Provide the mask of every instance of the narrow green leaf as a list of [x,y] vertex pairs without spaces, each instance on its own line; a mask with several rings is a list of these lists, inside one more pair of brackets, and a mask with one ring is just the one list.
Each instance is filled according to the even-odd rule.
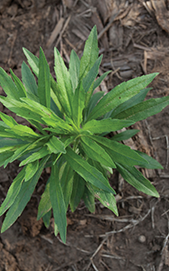
[[53,95],[51,95],[51,109],[56,115],[62,119],[63,119],[63,115],[59,109],[57,105],[57,103],[55,99],[54,101],[52,97],[54,94],[55,96],[56,98],[56,96],[52,90],[51,88],[51,93],[52,91]]
[[26,144],[29,142],[23,141],[20,139],[16,139],[6,138],[0,137],[0,148],[4,147],[5,146],[10,146],[12,147],[16,146],[20,146],[24,144]]
[[[101,164],[102,167],[106,169],[107,173],[108,171],[110,174],[113,174],[113,170],[112,167],[104,166],[106,165]],[[111,175],[108,175],[108,173],[107,174],[107,176],[109,176]]]
[[9,97],[16,100],[19,100],[20,96],[19,97],[19,92],[16,86],[10,76],[0,67],[0,84],[3,89],[7,95]]
[[[39,59],[29,51],[27,49],[23,48],[24,53],[27,58],[28,62],[34,73],[38,78],[39,70]],[[53,78],[51,74],[50,76],[51,84],[51,96],[56,104],[60,111],[62,112],[62,107],[60,102],[58,98],[59,98],[58,92],[58,88],[57,84]],[[54,95],[55,93],[55,99],[54,97],[53,93]],[[56,97],[57,95],[57,99]]]
[[82,82],[83,82],[83,87],[86,93],[85,106],[86,108],[88,104],[93,93],[94,80],[95,80],[97,76],[99,71],[99,67],[101,63],[102,58],[102,54],[96,61],[93,66],[90,70],[85,77]]
[[71,144],[72,143],[73,143],[77,136],[75,135],[73,136],[69,136],[61,138],[61,140],[64,144],[65,148]]
[[117,162],[125,165],[126,164],[130,166],[137,165],[138,165],[143,162],[143,164],[146,160],[140,156],[133,150],[131,148],[127,146],[112,140],[110,140],[104,137],[94,136],[90,137],[97,142],[102,146],[104,146],[104,147],[106,151],[110,156],[114,162]]
[[54,220],[54,232],[55,236],[57,236],[59,232],[57,224],[56,224]]
[[38,171],[36,173],[33,177],[32,179],[31,179],[27,182],[23,182],[18,196],[17,196],[15,200],[8,211],[2,225],[1,232],[1,233],[7,230],[16,220],[21,214],[31,197],[39,178],[46,163],[49,158],[49,156],[48,156],[41,160]]
[[4,165],[5,165],[6,161],[8,161],[9,158],[10,160],[10,158],[13,154],[15,152],[7,151],[5,153],[1,153],[0,156],[0,167]]
[[123,132],[117,134],[112,137],[111,140],[118,141],[122,141],[127,140],[135,135],[140,131],[136,129],[130,129],[128,130],[127,130]]
[[[36,114],[36,111],[39,115],[43,116],[47,115],[45,116],[49,116],[53,114],[54,114],[51,110],[44,105],[40,104],[35,101],[32,100],[28,98],[22,98],[20,99],[30,107],[27,108],[31,107],[32,109],[32,111],[33,109]],[[56,118],[60,119],[59,118],[59,117],[56,116]]]
[[38,88],[37,90],[40,102],[40,103],[48,108],[50,108],[50,72],[49,66],[47,62],[46,58],[43,51],[41,47],[40,46],[39,55],[39,67],[38,84]]
[[58,85],[55,81],[51,75],[51,97],[57,106],[60,112],[63,113],[64,113],[64,109],[61,102],[60,91]]
[[25,142],[19,139],[6,138],[0,137],[0,153],[3,153],[7,151],[11,151],[11,153],[12,153],[17,149],[28,143],[29,142]]
[[46,228],[49,228],[50,224],[51,214],[51,209],[50,211],[46,213],[43,217],[43,222]]
[[38,169],[39,165],[39,160],[37,160],[33,162],[28,164],[27,165],[25,168],[25,182],[26,182],[32,178],[34,176]]
[[72,108],[73,104],[72,101],[73,95],[73,91],[70,76],[70,74],[65,65],[63,60],[60,55],[59,51],[55,48],[54,47],[55,64],[55,68],[54,68],[57,80],[58,87],[59,91],[60,100],[62,101],[62,105],[66,113],[70,118],[72,114]]
[[9,134],[17,135],[17,137],[23,139],[23,140],[26,139],[29,141],[32,141],[32,139],[36,139],[39,138],[40,135],[34,132],[30,127],[19,124],[16,125],[15,125],[10,129],[4,129],[9,132]]
[[116,118],[121,119],[125,119],[132,120],[135,122],[145,119],[160,112],[168,105],[169,105],[169,96],[165,97],[153,99],[150,99],[140,103],[124,111],[116,116]]
[[57,137],[53,136],[52,136],[48,142],[46,144],[50,153],[54,153],[56,154],[61,152],[62,153],[66,153],[65,147],[64,145]]
[[0,115],[1,119],[5,122],[5,124],[12,128],[14,126],[19,124],[14,120],[15,119],[11,116],[9,116],[1,112],[0,111]]
[[22,161],[19,166],[22,166],[35,161],[40,159],[48,155],[49,153],[50,155],[50,153],[45,146],[43,147],[39,150],[36,152],[35,152],[27,157],[27,158]]
[[[48,129],[48,127],[43,129],[46,131],[49,131],[55,134],[60,135],[65,135],[69,134],[69,131],[65,129],[62,129],[58,127],[57,128],[53,128],[49,127]],[[57,124],[55,123],[53,123],[55,122],[50,120],[50,122],[46,119],[48,118],[44,119],[46,123],[47,122],[49,123],[47,124],[53,126]]]
[[29,144],[26,144],[22,146],[21,146],[14,151],[13,154],[14,155],[11,155],[7,161],[6,160],[5,166],[9,163],[13,162],[14,161],[23,155],[23,153],[25,153],[31,145],[31,143],[27,143]]
[[34,125],[34,129],[35,127],[38,131],[39,129],[39,131],[42,135],[46,136],[49,134],[43,130],[45,129],[40,125],[40,123],[34,120],[30,120],[29,118],[29,122],[33,127]]
[[37,77],[38,77],[39,71],[39,61],[38,57],[37,57],[30,52],[30,51],[25,48],[23,48],[23,51],[25,55],[30,66]]
[[77,127],[79,127],[82,121],[83,117],[83,111],[85,107],[85,92],[83,88],[82,83],[76,88],[75,93],[73,99],[73,120]]
[[45,128],[45,130],[53,131],[54,133],[59,134],[68,134],[73,132],[73,128],[64,121],[65,120],[55,118],[55,116],[52,116],[48,117],[42,117],[42,118],[46,125],[53,127],[51,128]]
[[40,103],[39,97],[33,94],[34,93],[27,92],[27,97],[31,100],[36,101],[34,102]]
[[26,97],[27,95],[26,91],[23,84],[22,83],[19,78],[15,75],[11,69],[10,68],[10,72],[16,86],[18,90],[18,93],[19,97]]
[[28,143],[28,142],[25,141],[25,142],[19,139],[6,138],[0,137],[0,153],[3,153],[7,151],[11,151],[12,154],[17,149]]
[[4,129],[4,132],[1,127],[0,132],[0,136],[2,137],[6,137],[15,139],[19,138],[23,140],[27,140],[30,141],[30,138],[26,137],[27,136],[24,137],[16,134],[10,129]]
[[159,197],[159,195],[157,191],[153,185],[152,185],[150,181],[145,178],[141,173],[141,172],[136,169],[135,167],[131,167],[126,165],[122,165],[118,163],[116,163],[117,167],[117,169],[125,180],[130,184],[136,188],[137,190],[142,192],[151,196],[158,197]]
[[97,188],[99,187],[95,187],[95,186],[88,183],[87,182],[87,186],[90,191],[93,195],[95,197],[106,207],[111,210],[118,216],[118,212],[116,204],[116,201],[114,195],[111,193],[106,192],[100,189]]
[[102,147],[93,140],[93,139],[86,136],[82,136],[81,139],[81,144],[85,153],[86,153],[88,157],[97,161],[104,165],[109,167],[116,168],[116,167],[112,159],[111,158]]
[[89,182],[101,189],[102,189],[111,193],[115,193],[115,192],[111,187],[108,181],[99,170],[98,170],[92,166],[80,156],[78,155],[73,151],[72,151],[70,147],[66,148],[67,152],[64,156],[66,160],[70,165],[73,169],[75,171],[87,182]]
[[31,71],[27,64],[24,62],[23,62],[21,67],[22,79],[23,84],[24,84],[28,94],[32,94],[36,96],[38,96],[37,86],[34,76]]
[[[29,121],[29,120],[33,120],[39,123],[45,124],[41,118],[41,116],[43,113],[42,111],[35,107],[34,108],[25,103],[21,102],[18,101],[10,98],[10,99],[6,97],[0,96],[0,102],[6,107],[10,110],[15,113],[19,116],[23,118],[24,118]],[[29,100],[31,101],[30,98]]]
[[38,212],[37,219],[38,220],[43,217],[51,210],[52,206],[50,198],[50,177],[45,187],[45,190],[42,195],[41,198],[38,208]]
[[66,210],[65,205],[64,198],[61,186],[59,179],[59,174],[57,165],[56,163],[53,167],[52,165],[50,180],[50,198],[53,210],[54,219],[55,223],[57,226],[60,233],[61,238],[64,243],[66,242],[66,228],[67,224],[66,217]]
[[0,153],[3,153],[7,151],[15,151],[15,147],[14,146],[10,147],[12,146],[5,146],[0,148]]
[[71,81],[73,88],[74,92],[77,87],[79,83],[79,78],[80,66],[80,62],[79,58],[74,50],[72,50],[70,56],[69,70]]
[[91,213],[94,213],[95,211],[95,198],[88,188],[86,187],[88,186],[85,186],[84,193],[83,192],[83,197],[82,197],[86,206]]
[[[26,119],[40,131],[41,131],[42,134],[46,134],[42,129],[42,127],[40,126],[40,122],[41,123],[45,125],[47,123],[42,120],[42,116],[49,116],[50,114],[54,114],[52,110],[48,110],[47,108],[40,104],[27,98],[23,98],[24,103],[11,99],[6,98],[1,96],[0,99],[0,100],[4,105],[5,106],[13,112],[17,114],[17,115],[25,118]],[[61,119],[55,115],[55,120],[57,117],[59,121]]]
[[[26,107],[24,108],[29,108],[30,110],[28,114],[28,118],[33,118],[36,120],[40,119],[39,120],[40,123],[55,127],[61,130],[61,131],[68,130],[66,131],[71,131],[73,130],[71,126],[66,123],[65,120],[64,120],[56,115],[53,111],[38,103],[27,98],[20,98],[27,104],[23,105]],[[33,113],[34,111],[34,115]],[[31,114],[32,112],[32,116]]]
[[96,26],[94,26],[85,44],[84,51],[83,50],[83,55],[80,62],[80,77],[81,79],[85,77],[89,70],[91,69],[98,57],[99,52],[97,36],[97,31]]
[[106,77],[111,71],[108,71],[104,73],[94,82],[93,91],[97,88]]
[[[67,210],[70,201],[71,193],[72,195],[73,184],[73,180],[74,174],[73,170],[67,162],[60,168],[59,174],[62,190],[63,191],[65,206]],[[62,175],[60,178],[60,171],[62,171]]]
[[[5,138],[17,138],[17,136],[9,133],[10,129],[8,129],[6,129],[10,127],[8,126],[4,123],[5,122],[0,121],[0,137]],[[5,130],[9,130],[7,131]]]
[[[102,57],[104,55],[101,55],[96,61],[93,66],[89,71],[85,77],[83,79],[83,87],[86,93],[87,93],[93,83],[95,79],[98,74],[100,63],[101,65]],[[93,93],[93,88],[92,91]]]
[[89,158],[88,161],[89,164],[99,170],[103,175],[107,180],[108,175],[107,172],[107,168],[106,168],[98,162],[94,160]]
[[33,152],[37,150],[38,148],[43,146],[46,143],[44,143],[49,136],[45,137],[42,137],[37,140],[34,141],[30,143],[26,143],[22,146],[18,146],[20,147],[18,148],[17,149],[11,157],[9,161],[10,163],[17,159],[21,158],[21,157],[27,153],[29,153],[29,156],[32,151],[33,151]]
[[25,168],[23,168],[19,173],[15,179],[13,181],[8,191],[5,199],[2,204],[0,208],[0,216],[4,214],[5,213],[7,209],[9,209],[15,200],[19,193],[22,185],[22,183],[24,179],[25,172]]
[[108,133],[110,132],[119,130],[123,128],[123,127],[127,127],[133,124],[132,119],[131,121],[127,121],[125,120],[119,121],[118,119],[114,119],[108,118],[110,119],[96,120],[92,120],[88,122],[83,126],[82,130],[88,131],[92,133],[99,134],[106,132]]
[[102,98],[104,94],[105,93],[101,91],[99,92],[95,92],[97,93],[93,94],[89,101],[87,108],[85,110],[85,120],[86,120],[88,116],[96,105],[97,103],[100,99],[101,98]]
[[136,95],[130,99],[121,104],[114,109],[111,115],[111,118],[115,118],[115,116],[124,111],[125,110],[126,110],[140,103],[141,102],[143,102],[149,90],[153,89],[151,88],[146,88],[142,90]]
[[2,121],[0,121],[0,130],[1,128],[3,132],[3,129],[9,128],[9,126]]
[[141,163],[138,165],[144,168],[151,169],[163,169],[163,166],[157,161],[151,157],[144,153],[139,151],[136,151],[139,155],[147,161],[148,162],[142,163]]
[[99,102],[88,117],[88,120],[95,119],[102,116],[121,104],[128,100],[138,93],[150,83],[154,79],[157,74],[158,73],[152,73],[154,74],[150,74],[136,78],[130,80],[126,82],[124,82],[117,86],[104,96]]
[[73,187],[71,196],[70,201],[70,207],[72,212],[74,212],[76,209],[83,195],[85,186],[85,182],[81,177],[81,176],[76,173],[74,174],[73,183]]

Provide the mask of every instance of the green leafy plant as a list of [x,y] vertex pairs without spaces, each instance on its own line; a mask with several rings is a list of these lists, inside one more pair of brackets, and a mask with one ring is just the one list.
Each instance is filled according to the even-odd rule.
[[[0,102],[11,111],[30,122],[28,126],[17,123],[14,118],[1,112],[0,131],[0,166],[6,166],[16,160],[20,161],[21,170],[10,186],[6,197],[0,208],[0,216],[7,212],[0,231],[3,232],[11,226],[21,214],[30,199],[44,168],[51,167],[51,173],[39,203],[37,219],[43,218],[45,226],[49,226],[52,213],[54,218],[55,234],[59,232],[62,240],[66,243],[66,212],[69,206],[74,212],[82,198],[90,212],[95,212],[95,197],[118,216],[115,197],[116,193],[110,185],[108,176],[116,168],[125,180],[140,191],[155,197],[160,196],[152,184],[141,173],[135,166],[153,169],[162,167],[157,161],[145,154],[134,150],[120,142],[136,134],[139,130],[128,130],[110,137],[106,136],[111,132],[120,130],[159,112],[169,104],[169,97],[165,97],[143,101],[148,91],[147,86],[153,80],[157,73],[139,77],[120,84],[105,95],[101,92],[93,93],[108,74],[108,72],[97,78],[99,68],[102,58],[99,54],[96,26],[91,32],[85,44],[83,55],[80,61],[75,51],[71,51],[69,69],[65,65],[56,47],[54,50],[56,82],[52,77],[43,51],[40,47],[39,59],[25,48],[23,50],[30,66],[23,62],[22,67],[22,83],[11,70],[11,77],[0,67],[0,83],[7,96],[0,96]],[[34,76],[37,78],[37,84]]]

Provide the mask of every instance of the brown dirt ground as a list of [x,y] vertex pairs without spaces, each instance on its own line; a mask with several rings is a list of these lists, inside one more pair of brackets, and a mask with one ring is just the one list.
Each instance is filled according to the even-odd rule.
[[[68,225],[67,242],[65,246],[58,237],[54,237],[52,220],[48,231],[43,225],[41,221],[36,222],[37,208],[48,174],[44,172],[28,205],[16,223],[8,230],[0,236],[0,271],[87,271],[97,270],[102,271],[106,270],[145,271],[169,271],[169,181],[169,158],[168,154],[169,148],[168,138],[169,130],[168,122],[169,108],[165,108],[161,113],[133,126],[141,130],[133,139],[126,142],[129,146],[139,149],[153,156],[164,166],[164,170],[144,170],[143,174],[151,180],[160,194],[160,199],[156,199],[138,192],[130,186],[115,172],[110,180],[113,187],[117,192],[117,202],[120,214],[118,218],[110,211],[103,207],[100,203],[96,202],[96,213],[91,215],[81,202],[75,213],[68,212]],[[59,49],[64,59],[68,64],[71,49],[73,49],[81,56],[84,43],[92,27],[96,24],[98,29],[100,52],[104,55],[99,74],[109,69],[113,71],[100,88],[106,92],[123,81],[148,73],[156,71],[160,73],[152,84],[153,90],[148,94],[148,98],[169,95],[169,77],[168,73],[169,63],[169,1],[123,0],[61,0],[0,0],[0,65],[8,72],[11,67],[16,75],[20,77],[22,60],[26,61],[21,47],[25,47],[37,56],[40,45],[44,50],[52,70],[53,62],[53,47],[55,46]],[[12,179],[17,175],[18,167],[18,162],[10,164],[6,169],[1,168],[0,183],[0,201],[3,202]],[[0,111],[11,113],[0,104]],[[20,118],[16,118],[19,123],[24,121]]]

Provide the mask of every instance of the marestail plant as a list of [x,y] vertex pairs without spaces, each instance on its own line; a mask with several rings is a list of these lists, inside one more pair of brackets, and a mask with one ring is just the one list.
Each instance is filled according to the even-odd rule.
[[28,121],[28,126],[17,123],[14,118],[1,112],[0,131],[0,166],[6,166],[16,160],[20,161],[21,170],[12,183],[0,208],[0,216],[7,212],[0,231],[5,232],[16,220],[21,214],[31,197],[43,170],[47,167],[51,167],[51,173],[47,182],[38,207],[37,220],[43,218],[44,226],[49,227],[52,212],[54,219],[54,227],[55,235],[60,234],[62,240],[66,243],[66,229],[67,225],[66,214],[69,205],[74,212],[82,198],[90,212],[95,212],[95,197],[108,208],[118,215],[115,197],[115,192],[109,183],[109,174],[113,173],[112,169],[116,169],[126,181],[140,191],[155,197],[160,196],[150,181],[145,178],[137,168],[141,167],[151,169],[162,169],[161,165],[155,160],[144,153],[132,149],[120,142],[135,135],[139,131],[130,129],[110,137],[110,133],[132,125],[136,122],[142,120],[159,112],[169,104],[169,97],[144,100],[147,93],[150,89],[146,88],[158,73],[149,74],[121,83],[105,95],[102,91],[93,93],[108,74],[108,72],[97,78],[99,68],[102,58],[99,54],[96,28],[94,26],[86,42],[81,60],[74,51],[71,52],[68,70],[56,47],[54,53],[56,82],[50,73],[50,69],[42,49],[40,47],[39,59],[23,47],[29,66],[24,61],[21,69],[22,75],[22,81],[11,71],[11,77],[0,67],[0,83],[7,96],[0,96],[0,102],[12,112]]

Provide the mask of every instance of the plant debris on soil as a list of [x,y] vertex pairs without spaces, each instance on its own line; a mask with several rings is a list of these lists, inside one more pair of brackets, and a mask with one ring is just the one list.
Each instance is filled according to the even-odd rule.
[[[156,199],[139,192],[124,181],[115,170],[110,179],[110,183],[117,193],[116,199],[119,211],[119,218],[96,201],[96,214],[90,214],[82,201],[74,213],[68,212],[67,216],[68,232],[66,245],[63,244],[59,237],[54,236],[52,218],[49,230],[45,228],[41,220],[36,221],[37,209],[49,173],[46,169],[43,173],[31,199],[23,213],[14,225],[0,236],[0,271],[58,271],[90,271],[94,270],[139,271],[169,271],[169,138],[169,127],[168,123],[169,111],[168,107],[160,113],[130,127],[141,130],[136,136],[124,143],[132,148],[143,151],[158,160],[163,166],[165,170],[142,170],[144,175],[151,181],[160,194],[160,198]],[[21,77],[21,63],[26,60],[22,51],[23,46],[38,56],[39,46],[43,48],[50,66],[53,67],[53,48],[57,47],[65,61],[68,65],[70,53],[73,48],[81,58],[84,43],[93,26],[97,25],[100,52],[104,57],[99,71],[99,75],[108,70],[113,70],[99,88],[106,93],[120,83],[138,76],[154,72],[159,72],[158,76],[151,85],[152,89],[147,96],[156,98],[169,95],[169,0],[159,0],[61,0],[0,0],[0,66],[8,72],[11,68],[17,76]],[[17,174],[19,169],[17,161],[1,169],[0,182],[0,202],[2,203],[13,179]],[[12,114],[1,103],[0,110],[7,114]],[[15,116],[18,123],[23,123],[23,119]],[[0,87],[0,94],[4,94]],[[0,217],[1,224],[4,217]]]

